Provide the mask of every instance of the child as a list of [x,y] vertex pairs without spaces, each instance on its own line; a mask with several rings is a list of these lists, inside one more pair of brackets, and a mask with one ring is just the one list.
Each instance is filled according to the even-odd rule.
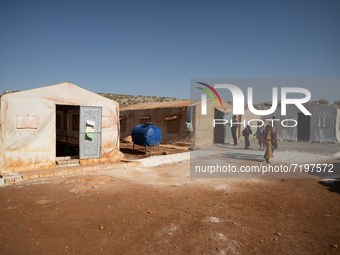
[[[265,130],[266,129],[262,126],[261,126],[257,128],[257,132],[253,135],[258,139],[258,144],[260,145],[260,149],[258,150],[264,150],[265,146],[265,145],[263,141],[263,134]],[[258,122],[258,125],[261,125],[261,122]]]
[[250,125],[247,125],[246,129],[244,129],[243,133],[244,131],[245,143],[245,149],[249,149],[250,143],[249,139],[249,135],[253,133],[252,132]]

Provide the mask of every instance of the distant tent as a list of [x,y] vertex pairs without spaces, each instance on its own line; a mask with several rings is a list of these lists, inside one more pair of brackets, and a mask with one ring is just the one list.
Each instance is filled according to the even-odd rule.
[[[336,142],[340,141],[340,109],[330,106],[312,103],[307,103],[303,106],[313,115],[309,116],[305,116],[295,105],[287,105],[286,114],[285,116],[281,116],[281,110],[282,109],[278,108],[275,113],[275,119],[280,119],[280,121],[287,119],[292,119],[297,121],[298,123],[296,127],[282,127],[281,123],[275,122],[276,131],[279,139],[286,140],[302,141],[321,142]],[[293,121],[289,121],[284,123],[286,125],[294,125]]]

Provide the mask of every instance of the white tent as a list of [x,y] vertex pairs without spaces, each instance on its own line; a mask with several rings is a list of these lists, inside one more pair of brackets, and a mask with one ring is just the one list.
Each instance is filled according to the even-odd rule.
[[[295,105],[287,105],[286,114],[285,116],[281,115],[281,110],[282,109],[278,108],[275,113],[275,119],[280,119],[280,121],[287,119],[292,119],[297,121],[298,125],[295,127],[283,127],[279,122],[275,122],[275,126],[277,134],[279,139],[287,140],[321,142],[335,142],[340,141],[340,109],[335,108],[335,107],[312,103],[307,103],[303,106],[313,115],[309,116],[304,115]],[[283,124],[287,125],[294,125],[293,121],[289,121]]]
[[68,153],[79,154],[80,163],[84,164],[100,162],[113,162],[119,160],[119,105],[115,102],[67,82],[59,84],[25,91],[2,95],[0,109],[1,134],[0,139],[0,172],[16,172],[42,169],[56,166],[56,160],[58,152],[63,156]]

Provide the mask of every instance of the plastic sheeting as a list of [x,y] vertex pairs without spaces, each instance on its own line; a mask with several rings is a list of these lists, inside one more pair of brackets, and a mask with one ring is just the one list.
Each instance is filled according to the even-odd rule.
[[[104,155],[110,158],[106,160],[111,162],[119,160],[119,107],[118,103],[81,88],[71,83],[62,83],[60,84],[14,93],[6,94],[1,97],[1,117],[0,166],[0,172],[16,172],[43,169],[51,167],[55,167],[56,153],[56,105],[102,106],[103,119],[111,123],[105,126],[102,131],[102,147],[105,152]],[[28,119],[22,116],[30,116]]]
[[[193,114],[194,131],[190,133],[190,143],[200,147],[213,145],[214,137],[214,130],[213,123],[214,125],[215,108],[222,112],[226,114],[232,112],[232,106],[226,102],[222,100],[222,107],[218,107],[214,104],[213,100],[207,100],[207,115],[201,115],[201,102],[190,104],[195,107]],[[228,134],[224,134],[224,136]]]
[[340,141],[340,109],[337,109],[337,113],[336,124],[336,129],[335,127],[336,131],[337,141]]
[[[224,127],[224,143],[227,144],[231,144],[233,143],[233,139],[231,131],[231,126],[227,124],[225,124]],[[232,110],[231,112],[227,113],[224,114],[224,119],[229,121],[232,120],[233,114]]]
[[[134,127],[139,124],[144,124],[147,122],[151,122],[160,129],[163,135],[162,142],[164,144],[172,143],[177,142],[187,142],[189,139],[189,132],[186,131],[187,113],[187,106],[171,107],[147,108],[144,109],[140,106],[136,106],[136,109],[124,110],[127,107],[121,108],[120,115],[122,118],[121,123],[122,129],[120,133],[121,140],[130,135]],[[168,102],[160,102],[156,104],[160,106],[164,103],[164,105],[168,105]],[[189,105],[191,101],[187,100],[186,104]],[[184,104],[181,100],[180,105]]]
[[[303,104],[307,110],[311,113],[309,126],[310,132],[310,136],[309,141],[316,142],[333,142],[340,141],[340,132],[339,128],[340,116],[340,110],[334,107],[311,103]],[[275,125],[277,134],[279,139],[288,140],[299,140],[298,126],[294,127],[283,127],[280,123],[276,122],[277,124]],[[280,121],[287,119],[292,119],[297,121],[299,126],[299,121],[298,114],[302,112],[294,105],[287,105],[286,112],[285,116],[281,115],[281,110],[282,109],[278,108],[275,113],[276,119],[280,119]],[[295,122],[290,121],[283,123],[286,125],[293,125]]]

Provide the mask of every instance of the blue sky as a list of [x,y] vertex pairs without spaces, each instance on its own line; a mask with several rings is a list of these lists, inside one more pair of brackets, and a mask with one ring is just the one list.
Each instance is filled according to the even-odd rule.
[[[0,94],[5,90],[23,90],[60,83],[67,81],[92,91],[124,94],[165,96],[183,98],[190,98],[190,78],[317,78],[340,77],[340,1],[170,1],[71,1],[0,0]],[[340,99],[339,86],[325,90],[321,89],[311,99],[327,98],[332,102]]]

